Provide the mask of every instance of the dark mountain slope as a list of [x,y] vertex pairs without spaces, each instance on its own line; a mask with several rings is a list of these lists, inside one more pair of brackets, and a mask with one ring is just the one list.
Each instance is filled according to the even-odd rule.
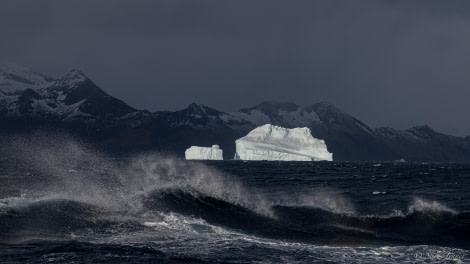
[[437,132],[426,126],[415,127],[404,131],[387,128],[372,129],[362,122],[329,103],[318,103],[305,107],[300,107],[292,103],[267,102],[232,113],[225,113],[209,107],[194,103],[182,110],[173,112],[163,111],[153,113],[143,110],[136,110],[122,101],[111,96],[101,89],[82,73],[74,69],[65,76],[57,80],[29,70],[0,67],[0,136],[6,137],[38,130],[54,131],[59,130],[87,140],[106,150],[121,152],[146,151],[158,151],[183,156],[185,150],[191,146],[210,146],[217,143],[224,151],[224,158],[231,159],[235,152],[235,140],[245,135],[254,128],[268,123],[289,128],[298,127],[309,127],[314,137],[325,140],[329,150],[333,155],[334,160],[349,161],[396,160],[403,158],[409,161],[443,161],[470,162],[470,136],[463,138],[445,135]]

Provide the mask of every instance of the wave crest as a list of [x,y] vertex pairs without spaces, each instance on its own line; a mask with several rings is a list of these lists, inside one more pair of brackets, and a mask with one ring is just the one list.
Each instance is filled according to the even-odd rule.
[[457,214],[458,212],[436,201],[428,201],[420,198],[416,198],[413,202],[408,208],[408,214],[419,213],[430,213],[437,214],[446,213]]

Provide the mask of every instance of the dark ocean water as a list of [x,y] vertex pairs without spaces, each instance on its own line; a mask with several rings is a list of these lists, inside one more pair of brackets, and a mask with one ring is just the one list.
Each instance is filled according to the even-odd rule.
[[0,159],[0,262],[5,263],[470,263],[470,164],[296,162],[189,162],[169,157],[151,154],[116,159],[79,147],[73,148],[69,146],[62,151],[33,150]]

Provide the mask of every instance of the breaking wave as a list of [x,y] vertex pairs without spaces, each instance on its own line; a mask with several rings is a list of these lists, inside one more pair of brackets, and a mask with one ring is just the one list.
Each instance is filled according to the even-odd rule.
[[[0,243],[11,243],[39,239],[73,239],[77,237],[112,237],[121,236],[128,241],[132,234],[139,234],[138,239],[156,239],[146,234],[156,228],[171,225],[176,219],[168,216],[188,218],[201,223],[191,225],[201,232],[216,227],[258,237],[319,245],[342,246],[369,246],[430,244],[470,249],[469,240],[465,235],[470,233],[470,213],[455,211],[438,202],[419,199],[412,200],[406,213],[398,211],[387,216],[359,215],[347,197],[332,190],[325,189],[313,190],[310,195],[290,193],[286,190],[270,195],[246,186],[230,175],[207,165],[156,154],[137,155],[130,158],[112,158],[67,138],[51,141],[43,140],[39,146],[27,140],[9,146],[24,164],[20,165],[28,170],[23,175],[23,195],[0,198]],[[163,235],[157,232],[154,236]]]

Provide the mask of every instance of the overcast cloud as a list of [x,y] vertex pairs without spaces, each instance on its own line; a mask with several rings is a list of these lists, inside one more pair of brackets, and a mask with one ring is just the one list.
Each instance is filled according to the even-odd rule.
[[108,93],[139,109],[158,110],[178,110],[195,101],[224,111],[230,111],[254,105],[266,100],[285,101],[306,105],[321,101],[327,101],[337,106],[373,127],[388,126],[401,129],[426,123],[438,131],[458,135],[470,135],[470,124],[468,120],[470,91],[470,2],[453,0],[443,1],[272,1],[181,1],[105,0],[29,1],[0,1],[0,64],[13,64],[26,66],[57,78],[74,68],[81,70]]

